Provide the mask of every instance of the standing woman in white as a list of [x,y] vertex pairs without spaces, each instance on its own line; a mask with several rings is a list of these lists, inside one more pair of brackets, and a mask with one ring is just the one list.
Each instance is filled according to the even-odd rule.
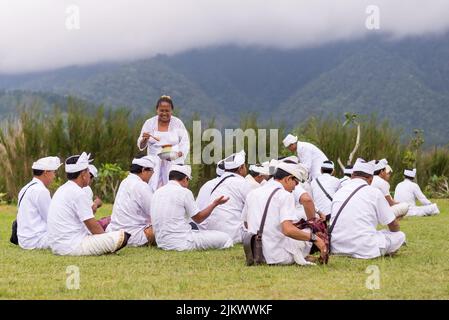
[[138,148],[142,151],[147,147],[147,154],[157,156],[164,151],[163,158],[157,157],[153,175],[149,183],[153,191],[167,183],[169,171],[172,163],[177,164],[184,164],[190,149],[189,135],[182,121],[178,118],[172,115],[174,109],[174,105],[171,97],[163,95],[158,100],[156,106],[157,115],[147,120],[142,127],[141,133],[137,141]]

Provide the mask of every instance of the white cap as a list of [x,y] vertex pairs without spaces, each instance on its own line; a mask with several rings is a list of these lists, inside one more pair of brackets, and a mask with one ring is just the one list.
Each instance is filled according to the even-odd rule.
[[40,159],[33,163],[32,168],[33,169],[37,170],[50,171],[56,171],[61,165],[60,159],[57,157],[45,157]]
[[135,164],[145,168],[155,168],[156,162],[153,156],[148,155],[140,158],[135,158],[133,159],[132,164]]
[[222,176],[225,172],[225,170],[220,168],[219,165],[223,163],[224,161],[225,160],[221,160],[217,163],[216,172],[217,176]]
[[93,165],[88,164],[90,165],[88,167],[90,173],[90,175],[91,173],[94,178],[97,178],[98,174],[98,172],[97,168]]
[[290,161],[296,163],[294,164],[298,164],[299,163],[299,159],[298,157],[293,155],[293,156],[286,157],[278,161],[283,162]]
[[86,152],[83,152],[79,157],[76,163],[74,164],[65,164],[65,172],[68,173],[73,173],[82,171],[86,169],[88,169],[89,163],[90,161],[89,160],[90,154],[86,154]]
[[411,178],[415,178],[416,176],[416,168],[415,168],[412,170],[405,169],[404,171],[404,175]]
[[334,170],[334,164],[331,160],[329,164],[329,160],[328,160],[324,162],[323,162],[321,166],[321,168],[330,169]]
[[172,165],[170,169],[170,172],[174,171],[182,173],[188,177],[190,179],[192,179],[191,175],[192,171],[191,167],[188,165],[182,165],[176,164],[178,165]]
[[302,165],[298,164],[293,164],[281,162],[277,165],[276,170],[280,169],[292,175],[298,179],[299,181],[304,182],[307,178],[307,171]]
[[285,147],[287,147],[291,145],[292,144],[296,143],[298,140],[297,136],[294,136],[290,134],[289,134],[284,138],[283,143]]
[[269,173],[270,175],[274,175],[274,174],[276,170],[276,168],[279,163],[280,162],[276,159],[272,159],[269,163],[268,165],[269,169]]
[[348,174],[352,175],[353,171],[353,168],[345,168],[344,171],[345,176],[347,174]]
[[391,166],[387,164],[385,168],[385,169],[387,173],[393,172],[393,170]]
[[238,168],[245,163],[245,158],[246,154],[243,149],[242,151],[239,152],[231,155],[228,157],[224,159],[224,163],[225,167],[226,170],[230,169],[234,169]]
[[375,171],[376,171],[380,170],[385,169],[388,164],[388,161],[385,159],[381,159],[383,160],[379,160],[379,161],[375,166]]
[[358,158],[355,163],[353,168],[353,172],[357,172],[357,171],[366,173],[370,175],[373,175],[375,170],[376,165],[375,164],[375,160],[369,161],[371,162],[366,162],[364,159],[360,158]]
[[261,175],[268,176],[270,175],[269,168],[261,165],[250,165],[248,169],[254,172],[259,173]]

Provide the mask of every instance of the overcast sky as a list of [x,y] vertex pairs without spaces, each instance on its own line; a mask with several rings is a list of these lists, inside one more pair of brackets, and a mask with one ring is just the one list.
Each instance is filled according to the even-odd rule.
[[[22,72],[51,69],[70,65],[151,57],[159,53],[171,54],[194,48],[230,44],[249,46],[264,46],[284,49],[314,46],[329,42],[356,39],[373,32],[382,33],[392,38],[445,32],[449,30],[449,0],[308,0],[102,0],[0,0],[0,72]],[[379,7],[380,30],[368,30],[365,22],[377,13],[365,11],[370,4]],[[76,14],[79,8],[79,20]],[[70,6],[75,4],[78,9]]]

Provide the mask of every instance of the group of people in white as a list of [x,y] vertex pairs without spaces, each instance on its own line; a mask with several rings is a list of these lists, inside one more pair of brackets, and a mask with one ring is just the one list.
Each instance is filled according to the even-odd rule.
[[[374,161],[357,160],[353,166],[345,169],[343,178],[339,179],[334,176],[334,163],[315,145],[300,141],[290,133],[282,142],[294,155],[247,167],[246,156],[243,151],[230,155],[217,164],[216,177],[202,185],[196,199],[189,189],[189,182],[192,178],[191,167],[184,164],[189,148],[188,135],[182,122],[171,114],[174,108],[170,96],[161,96],[156,105],[157,115],[146,122],[136,144],[141,151],[147,148],[147,155],[134,158],[131,162],[128,176],[121,182],[113,206],[110,221],[96,221],[94,214],[102,204],[98,197],[94,199],[90,185],[97,175],[97,170],[91,163],[90,155],[84,152],[66,159],[64,164],[67,181],[51,197],[48,188],[61,164],[59,157],[45,157],[32,163],[33,179],[19,191],[16,231],[18,244],[25,249],[50,249],[56,255],[98,255],[116,252],[126,246],[156,246],[164,250],[178,250],[225,249],[242,242],[246,232],[257,233],[267,202],[270,198],[263,234],[263,253],[267,264],[310,264],[309,253],[313,243],[320,250],[357,258],[368,259],[395,253],[406,242],[405,234],[400,231],[399,220],[405,216],[419,216],[439,214],[438,208],[428,200],[415,182],[416,170],[404,170],[404,181],[398,184],[393,198],[390,193],[389,181],[392,171],[386,160]],[[300,230],[294,223],[302,219],[308,220],[319,219],[326,220],[332,229],[330,247],[310,229]],[[161,157],[161,150],[167,145],[171,146],[168,157]],[[388,226],[383,230],[377,230],[378,225]],[[416,200],[424,205],[416,206]]]

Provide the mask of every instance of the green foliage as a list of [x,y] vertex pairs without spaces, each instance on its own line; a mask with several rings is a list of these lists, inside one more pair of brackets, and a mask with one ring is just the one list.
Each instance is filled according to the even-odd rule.
[[[38,107],[23,109],[17,119],[9,119],[4,122],[3,128],[0,132],[0,169],[2,173],[0,177],[0,191],[7,193],[6,199],[14,202],[21,187],[29,181],[32,176],[31,165],[34,160],[46,156],[59,156],[63,162],[70,155],[79,154],[84,151],[92,153],[95,165],[99,166],[104,163],[114,163],[123,168],[129,166],[129,162],[137,152],[136,142],[145,119],[144,117],[138,118],[131,117],[130,111],[125,109],[107,109],[102,107],[90,108],[82,102],[69,98],[67,104],[67,111],[63,112],[58,106],[54,106],[53,112],[44,112]],[[57,181],[56,187],[65,181],[65,175],[62,168],[58,170],[61,180]],[[108,199],[113,199],[109,194]],[[56,190],[52,186],[50,190]]]
[[430,179],[428,184],[425,189],[425,192],[429,197],[434,198],[444,199],[445,198],[449,198],[449,187],[448,178],[444,176],[439,176],[433,175]]
[[105,202],[113,203],[118,190],[120,184],[123,179],[127,176],[128,172],[123,170],[118,164],[104,163],[99,167],[98,173],[98,177],[94,179],[93,188],[94,194],[98,196]]

